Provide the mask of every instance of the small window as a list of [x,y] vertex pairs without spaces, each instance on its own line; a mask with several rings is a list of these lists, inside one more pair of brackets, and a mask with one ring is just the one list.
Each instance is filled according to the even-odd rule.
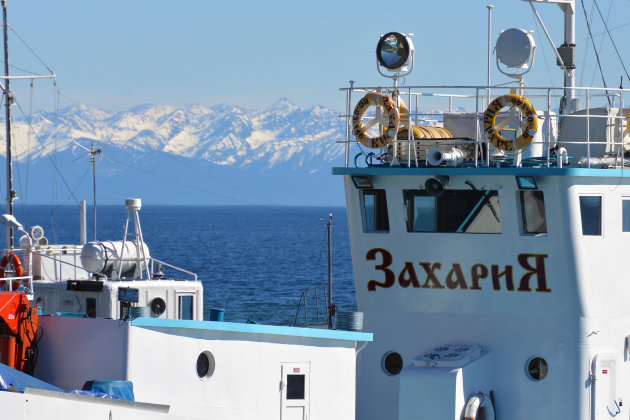
[[630,198],[624,198],[622,202],[622,231],[625,232],[630,232]]
[[497,190],[445,190],[441,196],[431,196],[424,190],[405,190],[404,195],[407,218],[407,232],[475,233],[501,233],[500,212],[498,194]]
[[96,318],[96,299],[94,298],[86,298],[86,313],[88,317],[92,318]]
[[602,196],[580,196],[579,198],[581,217],[583,235],[596,236],[602,236]]
[[543,191],[533,190],[531,191],[519,191],[520,197],[521,214],[523,227],[523,233],[528,234],[543,234],[547,233],[545,208]]
[[197,360],[196,367],[198,377],[203,380],[209,378],[213,375],[215,367],[215,361],[214,357],[211,352],[205,351],[200,353]]
[[389,224],[387,206],[385,190],[379,189],[367,189],[362,190],[363,204],[363,215],[365,230],[368,232],[382,231],[389,232]]
[[193,295],[184,295],[179,297],[178,301],[179,305],[179,319],[188,320],[193,320]]
[[538,357],[532,357],[528,362],[527,369],[527,373],[530,378],[535,381],[540,381],[544,379],[547,375],[548,371],[548,365],[544,358]]
[[305,374],[287,374],[286,400],[305,400]]
[[383,370],[389,375],[393,376],[397,375],[402,371],[403,367],[403,360],[401,355],[396,352],[391,351],[386,353],[383,357],[381,362]]

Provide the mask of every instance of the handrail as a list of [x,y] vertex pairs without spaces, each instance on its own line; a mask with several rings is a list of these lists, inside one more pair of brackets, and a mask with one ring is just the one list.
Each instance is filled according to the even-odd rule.
[[[473,142],[475,151],[471,158],[474,162],[465,164],[473,167],[511,164],[504,157],[513,157],[509,153],[497,160],[489,154],[491,147],[483,132],[484,102],[487,89],[492,89],[496,94],[517,92],[531,100],[539,112],[539,118],[546,122],[547,126],[539,127],[541,140],[533,141],[534,144],[543,144],[540,157],[545,159],[544,165],[551,168],[557,160],[552,151],[555,145],[582,145],[578,153],[585,153],[570,157],[581,158],[578,165],[590,167],[592,163],[602,157],[618,155],[623,152],[624,138],[628,136],[625,128],[630,117],[623,108],[625,96],[630,90],[618,88],[582,87],[571,88],[578,97],[585,100],[586,108],[579,114],[561,115],[552,109],[552,99],[559,100],[569,88],[562,87],[502,86],[431,86],[425,85],[400,88],[398,95],[408,102],[408,116],[404,122],[410,126],[408,139],[396,139],[393,143],[402,145],[401,154],[407,149],[407,157],[401,162],[409,166],[420,166],[416,152],[412,145],[436,140],[445,145],[447,140],[453,144],[464,143],[466,140],[428,138],[417,140],[412,138],[412,127],[423,124],[433,125],[437,123],[429,117],[442,117],[446,115],[466,115],[476,121],[476,131],[467,142]],[[351,124],[353,105],[350,101],[350,93],[361,93],[384,89],[383,87],[352,87],[339,89],[346,92],[346,112],[338,117],[346,119],[346,135],[344,140],[338,140],[334,143],[345,144],[345,166],[350,167],[351,146],[358,143],[348,128]],[[570,138],[561,134],[568,129],[562,123],[567,116],[576,121],[585,119],[586,129],[572,133]],[[597,109],[607,108],[613,110],[596,116],[590,109],[592,98],[613,97],[613,106],[597,105]],[[591,138],[591,121],[610,121],[606,133],[602,135],[603,140]],[[454,111],[453,99],[461,101],[474,99],[476,106],[474,112],[465,107],[465,111]],[[448,111],[436,112],[435,100],[448,99]],[[432,105],[434,110],[419,111],[419,98],[426,98]],[[398,146],[389,151],[394,155],[388,157],[387,162],[395,158],[398,163]],[[522,166],[515,154],[513,165]],[[451,92],[454,90],[467,90],[471,93]],[[379,156],[385,157],[383,148]],[[365,155],[364,149],[359,146],[360,151]],[[592,148],[599,145],[596,152]],[[625,160],[620,160],[623,168]],[[438,93],[435,90],[448,91]],[[415,105],[411,103],[415,97]],[[614,167],[620,166],[616,162]]]
[[324,296],[323,302],[325,303],[327,300],[327,285],[322,283],[318,285],[307,288],[302,291],[298,303],[295,317],[294,321],[293,326],[297,326],[301,306],[304,305],[304,322],[303,326],[307,327],[309,325],[308,320],[308,316],[307,297],[310,292],[314,291],[315,297],[315,305],[316,319],[318,324],[319,322],[320,313],[319,308],[318,289],[322,288]]
[[[140,280],[138,279],[117,279],[119,280],[108,279],[106,275],[102,273],[93,271],[77,265],[70,262],[64,261],[54,255],[50,255],[32,249],[26,251],[52,260],[56,263],[64,264],[69,266],[86,272],[97,278],[105,279],[111,281],[121,281]],[[193,281],[199,281],[196,273],[184,269],[151,257],[149,259],[150,263],[156,262],[163,265],[185,274],[192,276]],[[123,261],[135,260],[138,258],[128,258]],[[161,277],[155,277],[150,280],[161,280]],[[176,280],[178,279],[170,278],[167,280]]]

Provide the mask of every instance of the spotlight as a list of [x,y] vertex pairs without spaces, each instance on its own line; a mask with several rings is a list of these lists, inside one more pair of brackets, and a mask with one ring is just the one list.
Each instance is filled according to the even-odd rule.
[[361,175],[352,175],[352,179],[357,189],[373,188],[373,185],[371,180],[369,176]]
[[440,197],[444,192],[444,188],[449,182],[449,176],[435,176],[437,177],[427,179],[425,183],[425,190],[429,196]]
[[391,32],[381,36],[376,51],[378,62],[384,67],[390,71],[395,72],[404,72],[408,70],[407,66],[412,60],[414,51],[414,47],[410,37],[413,35],[406,35],[396,32]]
[[535,190],[537,189],[537,185],[535,176],[516,176],[516,179],[519,189],[526,190]]

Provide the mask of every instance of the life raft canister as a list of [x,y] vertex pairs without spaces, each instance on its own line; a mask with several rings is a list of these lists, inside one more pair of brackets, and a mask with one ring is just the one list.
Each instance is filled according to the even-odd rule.
[[[489,105],[484,114],[484,129],[487,140],[497,148],[504,151],[513,151],[525,148],[530,144],[538,128],[538,119],[534,108],[528,99],[522,96],[514,94],[508,94],[495,98]],[[526,116],[526,124],[521,135],[514,140],[504,138],[499,133],[495,127],[496,117],[501,109],[510,105],[519,107]]]
[[[397,133],[400,120],[399,111],[391,97],[383,93],[375,92],[370,92],[363,97],[356,105],[353,114],[353,133],[359,142],[365,146],[371,148],[379,148],[383,147],[395,139]],[[365,133],[369,129],[363,123],[363,116],[370,105],[377,106],[383,106],[388,117],[386,130],[382,135],[372,138]]]
[[[0,261],[0,277],[3,278],[5,277],[5,270],[8,263],[11,262],[15,269],[15,277],[21,277],[23,274],[23,268],[21,262],[15,253],[11,252],[4,256]],[[21,281],[14,281],[7,284],[7,280],[0,280],[0,287],[4,290],[14,290],[21,285]],[[9,287],[12,283],[13,287]]]

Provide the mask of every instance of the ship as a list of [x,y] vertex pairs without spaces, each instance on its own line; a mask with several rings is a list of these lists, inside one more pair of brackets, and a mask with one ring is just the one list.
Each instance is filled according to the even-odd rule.
[[[532,86],[526,82],[534,65],[536,45],[529,29],[506,28],[495,39],[496,66],[508,82],[490,83],[492,7],[488,7],[488,83],[464,86],[407,85],[415,64],[412,34],[387,31],[376,43],[376,70],[387,82],[371,86],[350,85],[341,89],[345,103],[344,164],[331,170],[344,182],[358,312],[340,316],[328,294],[327,324],[305,327],[224,322],[220,311],[213,312],[211,320],[202,320],[203,293],[195,274],[151,256],[140,226],[141,199],[126,199],[127,218],[120,240],[49,245],[40,226],[25,229],[10,211],[12,192],[1,220],[7,230],[7,248],[0,263],[4,292],[0,292],[0,377],[0,402],[8,418],[311,419],[433,419],[440,420],[545,419],[597,420],[629,417],[630,311],[624,297],[629,291],[624,244],[630,237],[630,119],[627,88],[576,87],[575,0],[523,0],[523,5],[530,8],[552,45],[564,81],[562,86]],[[556,47],[536,8],[558,6],[564,27],[564,40]],[[21,235],[14,247],[11,229]],[[8,69],[2,91],[8,94]]]
[[[415,61],[412,35],[393,31],[381,36],[376,46],[376,67],[382,78],[379,86],[357,86],[352,81],[345,89],[345,164],[332,170],[344,181],[358,310],[364,314],[364,329],[375,337],[357,357],[357,419],[607,419],[628,417],[630,341],[630,313],[624,297],[630,291],[624,262],[630,231],[629,127],[628,90],[576,86],[575,19],[578,5],[572,0],[525,0],[548,37],[564,81],[561,87],[531,86],[527,81],[533,66],[536,43],[529,29],[504,28],[495,40],[496,63],[504,80],[491,85],[489,66],[486,86],[412,86],[408,83]],[[557,7],[565,38],[562,43],[554,43],[540,18],[538,7]],[[492,54],[489,31],[488,66]]]

